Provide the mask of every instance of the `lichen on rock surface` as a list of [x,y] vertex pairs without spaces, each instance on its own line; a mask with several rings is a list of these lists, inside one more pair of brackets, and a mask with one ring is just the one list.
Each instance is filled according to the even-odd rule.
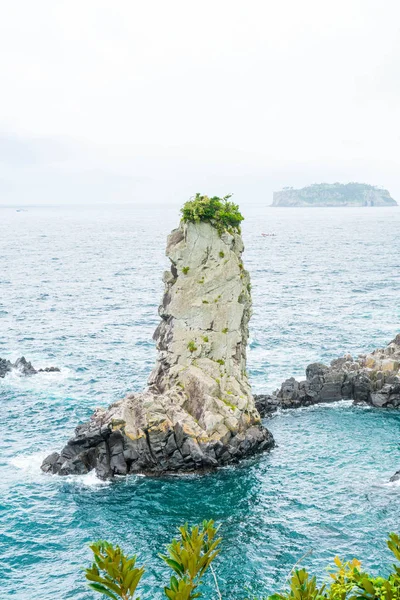
[[246,350],[251,309],[250,278],[242,263],[243,243],[238,225],[221,228],[210,219],[183,220],[168,237],[166,253],[171,262],[171,269],[164,274],[165,291],[159,310],[161,321],[154,334],[157,345],[158,357],[144,392],[130,395],[105,409],[97,409],[89,422],[76,428],[76,434],[59,454],[55,453],[46,458],[42,466],[43,471],[62,474],[84,473],[94,468],[101,478],[138,472],[158,474],[169,472],[204,470],[231,463],[272,447],[274,442],[271,434],[262,425],[255,406],[246,370]]

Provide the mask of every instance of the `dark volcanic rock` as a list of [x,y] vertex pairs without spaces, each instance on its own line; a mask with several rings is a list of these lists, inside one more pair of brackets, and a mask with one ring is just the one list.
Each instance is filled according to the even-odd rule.
[[[218,440],[202,442],[194,438],[177,423],[173,429],[164,430],[150,429],[146,430],[138,438],[133,439],[126,434],[125,425],[120,422],[103,425],[104,411],[100,410],[95,412],[90,422],[76,428],[75,435],[59,454],[55,452],[46,458],[42,465],[42,470],[47,473],[65,475],[86,473],[94,469],[99,478],[105,479],[118,475],[125,475],[131,473],[142,473],[154,475],[184,471],[202,471],[211,469],[223,464],[236,463],[241,459],[272,448],[274,444],[273,438],[268,430],[256,425],[232,437],[225,444]],[[140,402],[140,394],[135,398]]]
[[14,364],[14,368],[21,372],[24,375],[33,375],[37,373],[36,369],[32,366],[33,365],[24,358],[26,357],[20,357]]
[[4,378],[6,374],[12,370],[13,366],[13,365],[10,361],[0,358],[0,378]]
[[400,470],[398,471],[390,478],[390,482],[393,482],[400,481]]
[[258,411],[262,417],[266,416],[273,413],[277,411],[278,407],[280,406],[280,402],[276,396],[272,394],[261,394],[259,395],[254,395],[255,404]]
[[371,396],[371,392],[372,388],[371,381],[369,377],[366,373],[360,372],[354,375],[352,379],[352,397],[355,403],[369,403]]
[[324,402],[329,402],[344,399],[351,399],[356,403],[366,403],[379,408],[400,408],[400,333],[386,348],[377,350],[367,355],[361,355],[355,360],[349,355],[333,360],[329,367],[320,363],[314,363],[309,365],[306,370],[306,380],[298,382],[293,378],[286,380],[274,394],[255,396],[256,407],[262,416],[266,416],[278,408],[294,408]]
[[36,370],[31,363],[26,360],[25,357],[21,357],[14,362],[16,363],[12,363],[8,360],[2,359],[0,357],[0,378],[4,378],[6,374],[14,369],[19,371],[23,375],[28,376],[36,374],[39,372],[58,372],[61,370],[57,367],[47,367],[43,369]]
[[60,457],[59,453],[55,452],[51,454],[43,461],[41,467],[44,472],[51,473],[56,473],[59,467],[58,462],[60,458]]

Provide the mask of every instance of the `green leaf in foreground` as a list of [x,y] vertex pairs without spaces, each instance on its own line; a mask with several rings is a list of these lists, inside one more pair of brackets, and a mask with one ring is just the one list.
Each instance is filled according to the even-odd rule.
[[105,541],[101,540],[94,543],[90,546],[94,556],[94,561],[91,567],[86,570],[85,574],[91,588],[95,591],[115,600],[119,598],[123,600],[140,600],[138,596],[135,596],[136,589],[144,572],[144,567],[138,568],[135,566],[136,562],[136,556],[130,557],[124,554],[119,546],[115,546]]

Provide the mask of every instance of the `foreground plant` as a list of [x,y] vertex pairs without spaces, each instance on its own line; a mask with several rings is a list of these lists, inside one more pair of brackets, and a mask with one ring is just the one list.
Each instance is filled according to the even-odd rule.
[[218,547],[222,538],[216,538],[219,528],[214,527],[214,521],[204,521],[201,527],[196,526],[191,528],[186,524],[178,529],[181,535],[167,547],[167,555],[159,555],[176,574],[171,576],[169,587],[164,588],[165,595],[171,600],[190,600],[203,596],[197,589],[202,582],[201,578],[219,553]]
[[[186,524],[179,528],[180,535],[167,546],[167,555],[159,555],[175,573],[170,578],[169,586],[164,588],[164,595],[171,600],[191,600],[203,596],[198,588],[202,583],[202,577],[218,554],[221,538],[217,538],[218,529],[212,520],[203,522],[201,526],[190,527]],[[106,541],[98,541],[90,546],[94,556],[94,561],[91,568],[86,569],[85,574],[91,588],[95,591],[114,600],[141,600],[135,593],[145,569],[136,567],[136,556],[129,557],[123,553],[119,546],[114,547]]]
[[[393,565],[393,572],[387,577],[374,577],[363,571],[361,567],[361,562],[356,559],[344,563],[337,556],[334,560],[335,567],[329,572],[332,580],[330,585],[325,584],[318,588],[315,576],[311,577],[305,569],[295,569],[291,575],[289,589],[283,592],[269,596],[267,600],[400,600],[400,569],[399,565]],[[390,533],[387,544],[397,560],[400,561],[400,537],[394,533]]]
[[136,556],[129,557],[125,555],[119,546],[113,547],[110,543],[100,540],[90,546],[94,556],[94,561],[91,568],[86,569],[86,579],[90,581],[89,586],[95,591],[115,600],[119,598],[123,600],[140,600],[139,596],[135,596],[136,589],[145,569],[136,567]]
[[[315,576],[311,576],[306,569],[294,567],[288,577],[289,585],[288,589],[264,598],[264,600],[400,600],[400,566],[396,563],[388,577],[374,577],[362,570],[360,561],[356,559],[344,562],[337,556],[334,560],[335,566],[329,569],[331,581],[319,587]],[[212,563],[220,551],[221,538],[217,536],[219,528],[211,520],[203,522],[201,526],[190,527],[186,524],[179,528],[180,535],[167,546],[167,553],[161,557],[174,573],[170,578],[169,586],[164,587],[164,594],[170,600],[192,600],[203,596],[199,588],[202,584],[202,578],[209,567],[213,574],[217,600],[222,600]],[[94,562],[91,568],[86,570],[86,578],[90,581],[89,586],[95,591],[114,600],[140,600],[135,592],[144,572],[144,567],[136,568],[136,556],[127,557],[118,546],[114,547],[106,541],[99,541],[90,546],[94,555]],[[400,564],[400,537],[394,533],[390,533],[387,545]],[[225,600],[234,600],[230,594]]]

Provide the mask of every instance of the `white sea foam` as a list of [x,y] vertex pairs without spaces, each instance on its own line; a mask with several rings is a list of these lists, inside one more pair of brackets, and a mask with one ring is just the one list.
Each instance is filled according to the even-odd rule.
[[310,412],[317,411],[324,408],[335,409],[349,408],[353,405],[353,401],[346,399],[332,401],[322,402],[306,406],[288,408],[286,409],[279,407],[275,413],[271,413],[270,416],[279,415],[296,414],[302,412]]
[[63,477],[57,476],[61,481],[76,485],[83,487],[87,487],[92,488],[106,486],[110,485],[111,481],[109,480],[103,480],[97,477],[95,470],[93,470],[88,473],[83,475],[71,475]]
[[66,367],[62,367],[60,371],[48,372],[39,372],[34,375],[25,375],[19,370],[14,368],[5,375],[4,380],[8,385],[17,388],[25,388],[36,389],[50,385],[70,378],[74,378],[75,374],[72,370]]
[[[41,471],[40,467],[43,461],[50,453],[50,451],[45,452],[38,452],[31,454],[20,454],[10,459],[9,463],[16,468],[22,471],[29,478],[46,475]],[[63,477],[55,476],[61,482],[65,482],[78,485],[84,487],[91,487],[106,486],[110,484],[110,480],[104,481],[98,478],[94,470],[84,475],[71,475]]]
[[28,475],[37,475],[41,473],[40,466],[47,454],[43,452],[38,452],[26,455],[24,454],[20,454],[10,459],[10,464],[16,468],[19,469]]
[[387,487],[399,487],[400,489],[400,479],[396,480],[398,481],[390,481],[382,483],[382,486]]

